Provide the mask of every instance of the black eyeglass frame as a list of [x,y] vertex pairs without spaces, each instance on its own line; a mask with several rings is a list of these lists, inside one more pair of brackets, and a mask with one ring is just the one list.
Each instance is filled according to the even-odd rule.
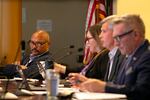
[[39,47],[49,42],[46,42],[48,41],[42,42],[39,41],[35,42],[31,40],[29,40],[28,43],[30,45],[34,45],[38,47]]
[[122,37],[123,37],[133,32],[135,30],[132,29],[128,31],[123,33],[124,34],[118,35],[113,37],[115,41],[116,40],[118,42],[120,42]]

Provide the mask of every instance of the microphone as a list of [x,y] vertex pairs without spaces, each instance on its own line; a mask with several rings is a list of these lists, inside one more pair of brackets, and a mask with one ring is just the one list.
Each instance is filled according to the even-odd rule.
[[[25,41],[23,39],[21,42],[20,41],[16,52],[15,55],[13,62],[16,62],[17,58],[19,54],[21,48],[21,50],[22,54],[25,53]],[[22,55],[22,56],[23,56],[24,55]]]
[[25,41],[23,39],[21,42],[21,48],[22,60],[25,54]]
[[62,52],[62,50],[72,49],[76,47],[74,45],[70,45],[68,46],[67,46],[56,51],[53,55],[54,56],[61,52]]
[[83,61],[83,54],[79,53],[83,51],[83,48],[79,48],[78,51],[79,52],[77,57],[77,61],[78,63],[82,63]]
[[57,72],[64,73],[65,73],[67,65],[66,67],[66,65],[57,63],[58,62],[71,55],[75,53],[77,53],[83,51],[83,48],[80,48],[76,51],[78,52],[75,52],[69,51],[65,53],[66,54],[56,59],[55,60],[54,64],[54,68]]
[[66,54],[54,60],[57,61],[55,62],[60,61],[66,57],[72,55],[74,53],[72,51],[68,51]]
[[[69,50],[66,54],[54,60],[57,61],[55,62],[60,61],[66,57],[67,57],[73,54],[75,52],[70,51]],[[76,51],[81,52],[83,51],[83,48],[80,48]],[[69,47],[74,48],[74,46],[72,45]]]
[[83,48],[79,48],[78,51],[78,52],[82,52],[83,50]]
[[25,41],[23,39],[21,42],[21,48],[24,52],[25,50]]

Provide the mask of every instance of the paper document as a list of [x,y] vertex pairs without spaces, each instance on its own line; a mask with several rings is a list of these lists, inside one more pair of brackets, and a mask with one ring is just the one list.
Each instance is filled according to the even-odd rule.
[[76,92],[79,92],[79,90],[75,88],[59,88],[58,91],[59,91],[59,95],[64,96],[66,96]]
[[117,100],[122,98],[126,98],[126,95],[120,94],[104,93],[96,93],[82,92],[77,92],[79,93],[75,93],[73,96],[73,98],[75,98],[79,100],[116,100],[117,98]]

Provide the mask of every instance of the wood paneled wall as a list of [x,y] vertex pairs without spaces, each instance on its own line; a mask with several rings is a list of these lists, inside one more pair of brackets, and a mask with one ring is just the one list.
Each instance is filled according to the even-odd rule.
[[[1,64],[10,63],[14,63],[15,59],[19,61],[20,59],[20,51],[21,49],[18,49],[20,45],[21,35],[21,25],[22,27],[21,22],[21,0],[0,0],[0,62]],[[19,52],[17,51],[19,50]]]

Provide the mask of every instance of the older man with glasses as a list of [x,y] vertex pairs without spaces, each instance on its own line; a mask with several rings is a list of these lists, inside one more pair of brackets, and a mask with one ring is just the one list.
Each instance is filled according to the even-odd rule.
[[123,34],[112,37],[117,41],[120,42],[122,37],[123,37],[133,32],[133,29],[132,29],[128,31],[123,33]]
[[21,60],[21,65],[11,64],[6,65],[0,69],[0,76],[6,76],[11,78],[15,77],[13,76],[19,77],[18,73],[20,69],[22,69],[24,74],[26,78],[30,78],[42,80],[45,78],[45,69],[53,68],[53,59],[51,53],[50,54],[49,49],[51,45],[51,40],[48,32],[47,32],[43,30],[39,30],[32,34],[31,38],[28,42],[28,43],[30,47],[30,54],[28,55],[24,55],[22,61]]
[[[46,31],[40,30],[36,32],[31,36],[31,38],[28,42],[28,43],[30,47],[30,51],[31,51],[29,56],[25,56],[22,61],[21,64],[26,66],[28,68],[22,71],[24,72],[24,73],[27,78],[43,79],[44,77],[44,73],[42,76],[42,72],[46,69],[51,66],[52,68],[53,60],[52,62],[52,57],[49,51],[49,48],[51,44],[50,36],[49,35]],[[45,61],[45,68],[39,68],[38,64],[40,63],[37,63],[41,61]],[[46,66],[47,65],[48,63],[48,66]]]
[[115,19],[112,21],[113,31],[113,38],[114,36],[116,47],[117,45],[119,49],[123,55],[126,55],[126,57],[120,68],[118,75],[115,81],[113,82],[106,82],[94,79],[89,79],[86,81],[80,84],[79,87],[82,91],[101,92],[125,94],[127,95],[127,99],[130,100],[148,100],[149,97],[150,99],[150,45],[149,41],[145,39],[145,26],[142,19],[141,19],[139,15],[133,14],[127,14]]

